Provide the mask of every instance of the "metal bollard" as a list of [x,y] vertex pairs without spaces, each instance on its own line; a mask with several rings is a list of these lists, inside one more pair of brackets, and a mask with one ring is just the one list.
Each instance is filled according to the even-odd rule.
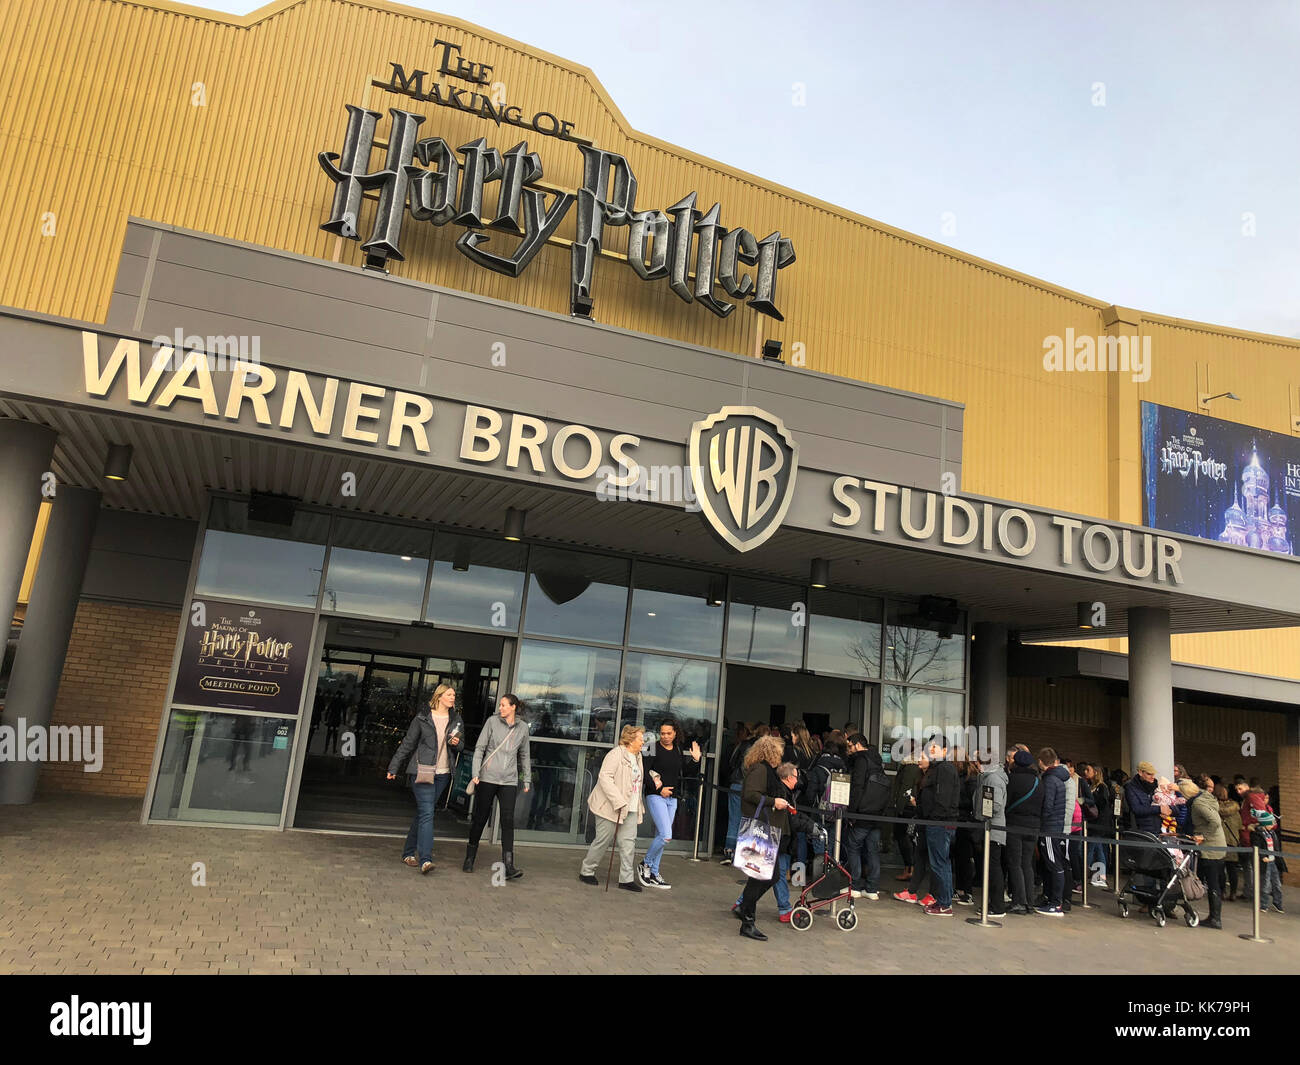
[[686,860],[697,863],[701,861],[698,853],[704,790],[705,785],[701,776],[698,786],[697,804],[697,811],[695,821],[694,836],[692,856]]
[[1253,934],[1239,934],[1239,938],[1250,941],[1266,943],[1271,942],[1271,940],[1260,936],[1260,864],[1259,847],[1253,847],[1252,860],[1254,885],[1252,906],[1253,912]]
[[979,918],[967,918],[965,923],[984,927],[1002,927],[1000,922],[990,921],[988,917],[989,907],[989,873],[991,830],[991,819],[983,820],[984,827],[984,844],[982,866],[982,883],[981,914]]

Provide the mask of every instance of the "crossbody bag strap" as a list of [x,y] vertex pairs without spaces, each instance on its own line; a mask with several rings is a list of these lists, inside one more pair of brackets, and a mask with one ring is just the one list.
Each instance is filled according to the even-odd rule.
[[1006,807],[1005,813],[1013,809],[1028,799],[1035,791],[1039,783],[1039,778],[1036,778],[1029,792],[1024,795]]

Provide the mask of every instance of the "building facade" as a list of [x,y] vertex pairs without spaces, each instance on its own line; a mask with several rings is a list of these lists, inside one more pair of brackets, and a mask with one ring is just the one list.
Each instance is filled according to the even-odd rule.
[[[370,0],[283,0],[242,18],[164,2],[39,0],[5,14],[9,208],[19,224],[0,268],[0,466],[9,520],[0,542],[0,607],[22,623],[8,657],[4,723],[104,727],[104,765],[0,763],[0,799],[29,802],[37,787],[140,797],[145,820],[366,831],[395,829],[410,816],[404,793],[382,771],[414,708],[442,681],[458,686],[472,734],[504,691],[528,701],[536,785],[517,810],[523,841],[580,844],[589,830],[583,802],[601,753],[624,723],[676,718],[706,749],[707,778],[717,781],[727,722],[753,719],[863,728],[886,748],[906,731],[958,725],[1126,769],[1141,759],[1279,784],[1285,805],[1300,801],[1300,586],[1288,523],[1289,477],[1197,456],[1194,470],[1236,493],[1208,533],[1161,519],[1146,411],[1163,407],[1210,425],[1230,390],[1238,426],[1288,439],[1300,432],[1298,342],[1161,317],[1068,291],[800,195],[633,131],[588,69],[455,19]],[[84,92],[84,71],[112,69],[146,55],[118,92]],[[676,834],[711,840],[714,806],[706,789]],[[460,779],[444,815],[453,826],[468,806]]]

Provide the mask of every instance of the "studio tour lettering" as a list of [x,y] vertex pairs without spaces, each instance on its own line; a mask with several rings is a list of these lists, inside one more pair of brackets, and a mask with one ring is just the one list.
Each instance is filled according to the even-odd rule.
[[[793,243],[776,231],[759,240],[748,229],[722,226],[720,203],[702,212],[693,191],[665,210],[636,208],[637,180],[624,156],[577,142],[583,158],[583,184],[575,192],[548,190],[540,185],[543,173],[540,157],[523,140],[503,153],[479,138],[454,148],[440,137],[420,138],[417,133],[426,116],[392,108],[385,167],[371,172],[370,160],[381,113],[347,104],[348,120],[341,153],[320,152],[317,161],[335,185],[330,217],[320,228],[359,241],[364,193],[378,191],[370,234],[361,246],[368,267],[383,269],[389,260],[402,261],[401,236],[406,214],[439,227],[450,222],[467,229],[455,246],[479,266],[517,278],[552,237],[575,204],[575,236],[571,246],[570,311],[576,317],[592,317],[594,268],[610,229],[627,228],[627,264],[642,281],[663,281],[685,303],[697,302],[722,319],[733,313],[738,303],[727,302],[720,293],[776,320],[785,320],[776,303],[778,272],[796,261]],[[491,209],[488,186],[496,187]]]
[[[1033,516],[1023,509],[968,501],[962,498],[845,476],[833,481],[832,496],[841,510],[831,516],[834,526],[859,528],[864,522],[863,504],[870,508],[869,529],[877,535],[895,527],[906,539],[949,547],[977,546],[982,552],[997,552],[1015,558],[1027,558],[1038,549],[1038,526]],[[1057,560],[1062,567],[1076,568],[1080,563],[1095,572],[1178,585],[1184,583],[1180,567],[1181,545],[1174,539],[1137,530],[1120,529],[1057,515],[1051,518]]]

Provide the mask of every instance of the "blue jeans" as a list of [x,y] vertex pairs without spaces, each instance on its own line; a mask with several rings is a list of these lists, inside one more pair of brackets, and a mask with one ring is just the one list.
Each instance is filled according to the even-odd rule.
[[931,882],[937,905],[946,908],[951,907],[953,892],[953,878],[950,854],[955,828],[930,825],[925,828],[930,866]]
[[644,860],[645,864],[651,872],[657,875],[660,869],[660,861],[667,842],[671,839],[671,832],[678,801],[675,797],[665,798],[659,795],[648,795],[646,799],[647,809],[651,816],[655,827],[655,835],[648,848]]
[[[786,876],[791,867],[792,855],[787,851],[781,851],[778,856],[777,875],[772,888],[777,902],[779,914],[783,915],[790,912],[792,908],[790,901],[789,888]],[[743,902],[743,894],[737,898],[737,906]]]
[[1282,907],[1283,901],[1281,880],[1276,860],[1266,863],[1261,860],[1260,867],[1260,895],[1261,909],[1267,907],[1270,897],[1275,906]]
[[743,780],[731,783],[728,796],[728,823],[725,844],[725,850],[734,851],[741,818],[741,799],[743,787]]
[[1108,848],[1101,843],[1090,841],[1088,845],[1087,862],[1087,876],[1090,881],[1098,865],[1100,865],[1100,871],[1104,876],[1108,870]]
[[[851,822],[845,829],[844,845],[847,859],[846,864],[852,878],[852,885],[855,890],[874,892],[879,890],[880,860],[880,829],[878,825],[867,825]],[[866,869],[863,876],[864,856]]]
[[434,783],[418,784],[411,776],[411,786],[417,809],[406,839],[402,858],[417,856],[421,864],[432,860],[434,811],[438,801],[450,782],[451,773],[436,775]]

